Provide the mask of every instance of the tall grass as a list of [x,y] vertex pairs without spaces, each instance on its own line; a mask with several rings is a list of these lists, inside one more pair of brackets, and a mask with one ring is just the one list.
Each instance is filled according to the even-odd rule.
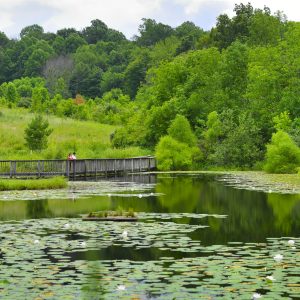
[[67,187],[67,182],[66,178],[62,177],[52,177],[54,178],[44,179],[0,179],[0,191],[15,190],[33,190],[54,189],[58,189]]
[[0,114],[0,159],[66,159],[68,154],[75,151],[78,158],[120,158],[138,156],[150,154],[149,151],[136,147],[132,147],[124,149],[114,149],[111,147],[110,136],[118,127],[89,121],[82,121],[65,118],[60,118],[52,116],[48,116],[47,118],[53,131],[48,140],[48,149],[38,152],[32,152],[25,146],[24,131],[28,124],[35,115],[24,109],[10,109],[1,107]]

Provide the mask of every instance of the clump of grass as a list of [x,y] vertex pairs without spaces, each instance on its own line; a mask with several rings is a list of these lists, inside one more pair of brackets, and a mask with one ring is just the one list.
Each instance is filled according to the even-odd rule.
[[19,190],[35,190],[54,189],[58,189],[67,187],[67,180],[63,177],[52,177],[54,178],[44,179],[0,179],[0,191]]
[[115,211],[106,211],[92,212],[88,214],[88,217],[94,218],[92,217],[99,218],[116,217],[125,217],[132,218],[136,217],[136,215],[131,207],[128,211],[123,211],[122,209],[118,209]]

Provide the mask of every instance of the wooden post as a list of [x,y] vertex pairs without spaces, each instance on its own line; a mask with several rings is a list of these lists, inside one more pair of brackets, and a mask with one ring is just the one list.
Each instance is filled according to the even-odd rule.
[[66,171],[65,173],[68,178],[69,178],[70,174],[70,161],[68,160],[66,160],[66,169],[65,167]]
[[131,170],[133,173],[134,167],[134,161],[132,157],[131,162]]
[[13,163],[14,162],[10,161],[10,178],[12,178],[13,172]]
[[40,174],[40,160],[38,160],[37,165],[37,169],[38,177],[42,176]]
[[14,161],[13,164],[13,175],[16,176],[16,161]]
[[76,160],[72,160],[73,168],[73,180],[74,180],[76,175],[75,164]]

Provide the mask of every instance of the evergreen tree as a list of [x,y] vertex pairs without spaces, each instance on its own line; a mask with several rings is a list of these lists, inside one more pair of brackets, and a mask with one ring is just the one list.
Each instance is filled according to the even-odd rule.
[[34,117],[25,130],[25,135],[26,145],[30,150],[39,151],[47,148],[47,142],[48,136],[52,133],[53,129],[49,128],[49,124],[47,120],[44,120],[42,116],[40,115],[36,115],[38,116]]

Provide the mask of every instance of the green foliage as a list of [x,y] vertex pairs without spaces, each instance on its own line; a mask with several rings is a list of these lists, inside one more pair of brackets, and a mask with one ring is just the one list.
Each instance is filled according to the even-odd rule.
[[177,115],[175,119],[171,122],[170,126],[168,129],[168,134],[174,139],[182,143],[184,143],[191,147],[195,147],[196,145],[196,137],[193,132],[190,125],[188,119],[181,115]]
[[19,97],[17,90],[14,84],[10,82],[10,83],[7,84],[6,91],[6,96],[7,100],[11,103],[16,103]]
[[192,167],[192,152],[190,148],[185,144],[177,141],[169,136],[163,136],[160,140],[155,150],[155,154],[157,161],[157,168],[160,170],[186,170]]
[[25,130],[25,135],[26,145],[30,150],[39,151],[43,149],[46,149],[48,145],[48,137],[52,132],[53,130],[49,128],[49,124],[47,120],[44,120],[42,116],[38,115],[34,117]]
[[144,23],[139,26],[139,32],[140,36],[136,36],[135,38],[138,44],[142,46],[151,46],[157,43],[158,41],[163,40],[168,37],[173,33],[173,29],[169,26],[161,23],[157,23],[156,20],[143,18],[142,20],[143,22]]
[[281,130],[279,130],[272,135],[271,143],[267,145],[266,159],[264,167],[265,171],[269,173],[296,173],[297,169],[300,165],[300,148],[298,147],[287,133]]
[[219,140],[223,133],[221,120],[220,122],[218,113],[215,111],[212,112],[207,115],[206,129],[203,133],[203,136],[208,148],[212,148]]
[[289,113],[285,111],[285,112],[280,113],[280,115],[274,117],[273,120],[274,123],[274,127],[277,131],[282,130],[282,131],[289,132],[291,128],[292,122],[289,116]]
[[[11,40],[0,32],[0,103],[8,108],[23,107],[33,112],[50,114],[65,118],[96,122],[114,125],[105,136],[108,140],[112,132],[111,140],[114,150],[100,142],[92,142],[90,146],[78,139],[86,149],[82,152],[88,156],[104,155],[105,151],[122,155],[128,146],[135,147],[134,153],[144,152],[139,147],[154,149],[162,137],[168,134],[175,140],[192,148],[198,144],[203,152],[205,161],[198,149],[192,157],[193,168],[197,161],[205,162],[208,166],[222,167],[229,166],[250,168],[259,165],[274,129],[286,131],[300,146],[300,128],[299,124],[300,106],[299,54],[300,44],[300,22],[288,22],[282,12],[272,14],[270,8],[256,9],[250,4],[235,4],[233,17],[223,14],[217,18],[216,27],[205,32],[193,23],[188,21],[174,28],[151,19],[143,19],[137,36],[132,40],[127,40],[123,34],[110,28],[100,20],[92,20],[90,25],[79,31],[73,28],[65,28],[53,33],[45,33],[43,28],[36,24],[23,28],[20,40]],[[72,151],[74,142],[55,146],[50,143],[49,149],[33,154],[50,157],[64,157],[64,151]],[[14,148],[19,158],[23,149],[22,137],[18,139],[10,136],[7,140],[1,137],[1,143]],[[82,95],[83,101],[78,102],[77,94]],[[80,132],[79,122],[74,127]],[[198,141],[193,137],[197,133]],[[82,128],[87,128],[80,122]]]

